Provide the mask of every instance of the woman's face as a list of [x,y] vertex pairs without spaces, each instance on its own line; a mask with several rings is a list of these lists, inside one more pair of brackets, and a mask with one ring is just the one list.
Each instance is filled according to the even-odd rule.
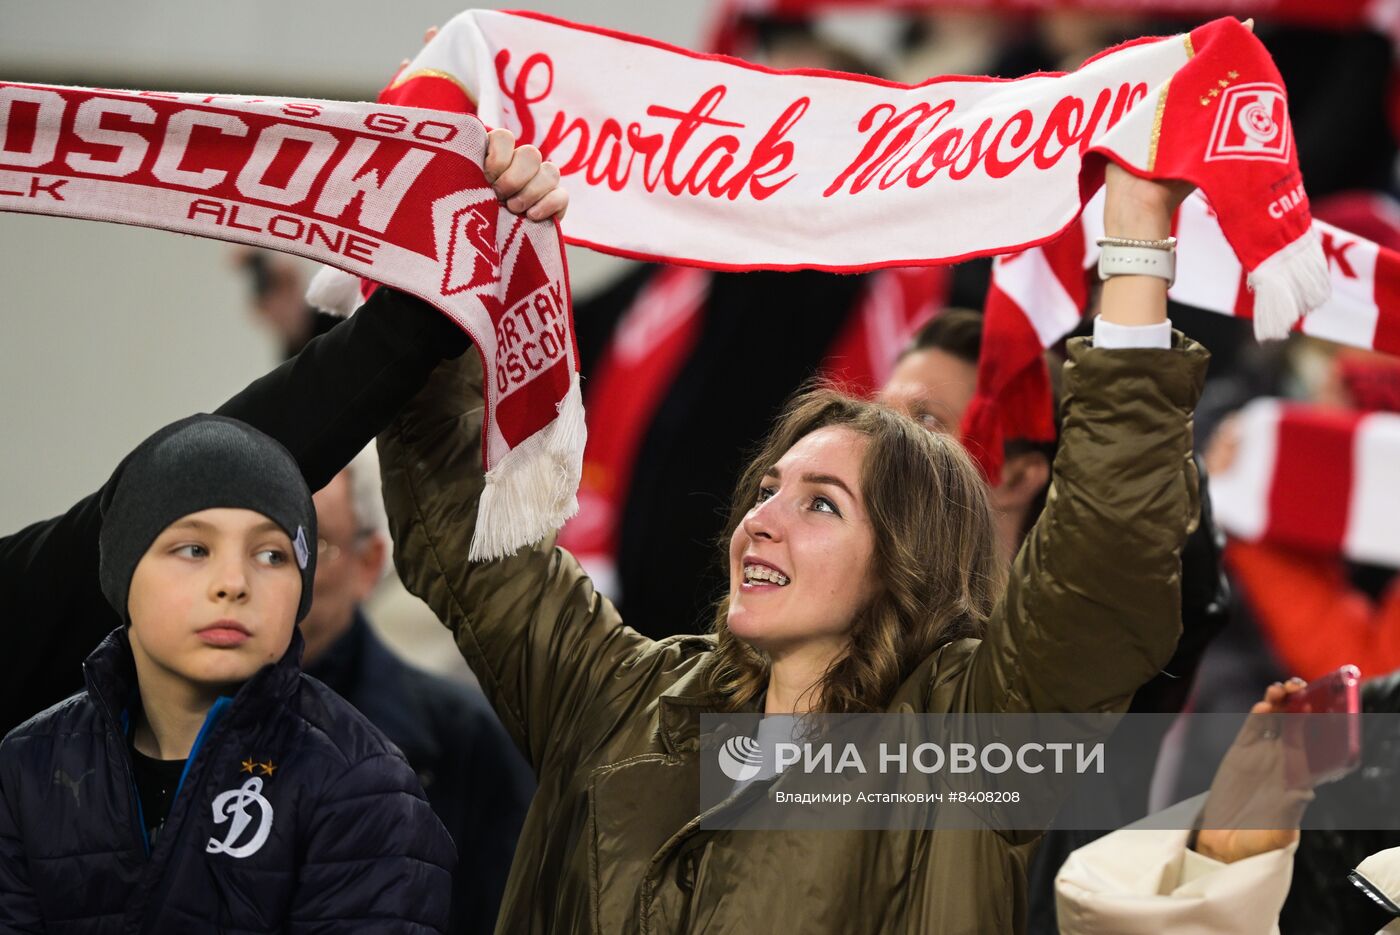
[[810,433],[793,445],[762,481],[757,500],[731,536],[728,628],[734,635],[774,656],[828,645],[833,654],[844,649],[850,624],[877,592],[873,566],[874,536],[859,484],[868,439],[849,427],[829,426]]

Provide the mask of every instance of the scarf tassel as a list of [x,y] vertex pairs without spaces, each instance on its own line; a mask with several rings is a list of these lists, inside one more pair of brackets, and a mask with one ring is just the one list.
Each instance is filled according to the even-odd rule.
[[577,488],[581,474],[586,431],[579,377],[574,373],[567,393],[557,407],[557,418],[547,427],[510,450],[486,475],[486,484],[480,499],[477,521],[468,556],[473,562],[507,557],[523,545],[537,543],[552,534],[578,511]]
[[1316,231],[1310,227],[1304,234],[1265,260],[1248,274],[1248,284],[1254,295],[1254,328],[1256,337],[1261,340],[1285,338],[1303,315],[1327,302],[1331,293],[1331,280],[1326,260]]

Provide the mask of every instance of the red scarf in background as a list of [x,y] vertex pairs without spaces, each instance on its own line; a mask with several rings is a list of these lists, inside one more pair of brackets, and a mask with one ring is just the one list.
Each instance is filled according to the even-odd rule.
[[951,272],[947,266],[881,270],[868,278],[845,327],[836,337],[821,367],[821,376],[854,395],[863,396],[874,394],[886,383],[900,354],[907,348],[914,335],[944,307],[951,285]]
[[1400,413],[1340,410],[1265,399],[1248,404],[1237,416],[1238,448],[1228,469],[1211,477],[1213,512],[1221,527],[1233,536],[1249,542],[1266,541],[1324,555],[1340,555],[1358,561],[1400,568],[1400,484],[1395,483],[1400,459]]
[[[1051,390],[1042,353],[1077,327],[1084,313],[1097,256],[1095,242],[1102,232],[1102,208],[1096,200],[1062,237],[1044,246],[996,259],[985,308],[984,336],[977,391],[963,422],[964,440],[992,479],[999,476],[1003,440],[1016,438],[1043,441],[1055,438]],[[1330,299],[1299,323],[1302,333],[1355,347],[1400,355],[1400,254],[1318,220],[1313,225],[1326,257],[1332,286]],[[1234,254],[1211,205],[1199,194],[1185,201],[1174,225],[1179,241],[1177,281],[1168,294],[1181,303],[1227,315],[1251,318],[1255,313],[1255,296],[1247,287],[1247,271]],[[1286,211],[1281,200],[1270,210]]]

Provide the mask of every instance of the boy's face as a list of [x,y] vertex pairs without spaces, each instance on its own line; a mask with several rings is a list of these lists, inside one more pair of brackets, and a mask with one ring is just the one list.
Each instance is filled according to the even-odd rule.
[[265,516],[248,509],[218,508],[189,514],[163,530],[137,564],[129,590],[130,640],[142,680],[157,671],[209,688],[244,682],[266,664],[278,660],[288,648],[295,623],[302,583],[290,539],[282,529]]

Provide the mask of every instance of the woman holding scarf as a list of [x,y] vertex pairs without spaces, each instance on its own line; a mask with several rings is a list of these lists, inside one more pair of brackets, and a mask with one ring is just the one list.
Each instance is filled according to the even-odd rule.
[[[547,540],[501,560],[467,561],[481,490],[481,373],[476,354],[443,365],[379,441],[399,575],[449,627],[494,707],[537,772],[540,786],[521,837],[497,930],[512,932],[1021,932],[1026,901],[1025,871],[1038,835],[974,831],[721,831],[701,829],[697,812],[700,714],[917,711],[939,713],[1119,711],[1171,655],[1180,630],[1179,553],[1197,508],[1190,425],[1209,355],[1171,329],[1165,317],[1169,253],[1144,259],[1155,275],[1116,275],[1106,282],[1094,338],[1071,341],[1062,440],[1047,510],[1002,582],[985,486],[962,447],[883,407],[825,390],[795,399],[739,482],[728,522],[729,587],[709,634],[652,641],[627,626],[569,554]],[[1105,226],[1111,238],[1163,242],[1187,185],[1147,182],[1109,165]]]

